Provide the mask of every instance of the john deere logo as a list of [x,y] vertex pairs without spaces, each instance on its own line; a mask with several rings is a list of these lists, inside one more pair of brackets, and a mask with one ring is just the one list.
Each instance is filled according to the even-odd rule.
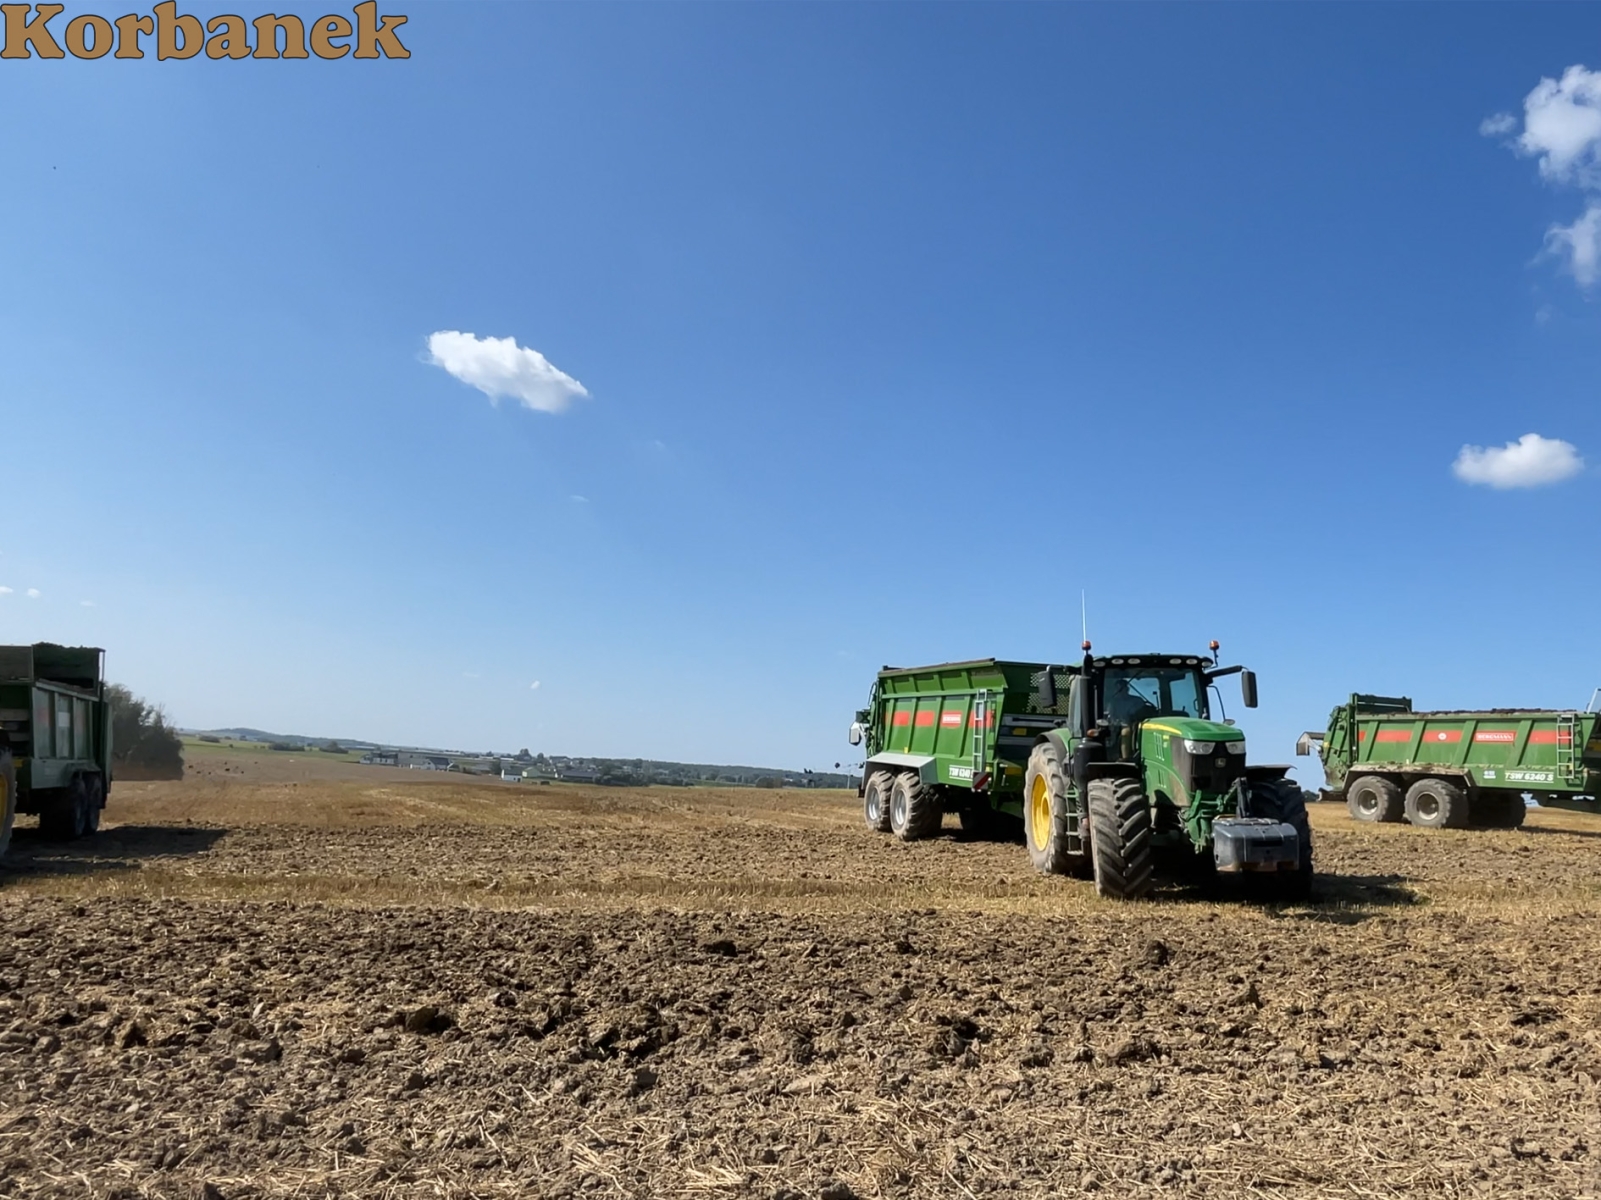
[[402,15],[378,15],[376,0],[354,5],[353,20],[340,14],[328,14],[307,22],[294,15],[263,14],[248,23],[239,15],[220,15],[203,22],[195,16],[179,13],[174,1],[154,5],[153,16],[131,13],[112,20],[93,14],[77,15],[63,24],[57,20],[65,10],[63,4],[2,4],[4,39],[0,59],[104,58],[137,59],[147,57],[140,37],[153,39],[156,59],[190,59],[203,53],[210,59],[337,59],[347,56],[357,59],[406,59],[412,57],[396,32],[409,19]]

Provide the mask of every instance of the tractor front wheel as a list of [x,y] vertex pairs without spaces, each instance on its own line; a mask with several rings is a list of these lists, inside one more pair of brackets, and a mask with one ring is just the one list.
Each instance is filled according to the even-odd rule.
[[1152,832],[1149,806],[1141,782],[1130,779],[1100,779],[1090,781],[1087,787],[1094,877],[1097,893],[1103,897],[1118,899],[1138,899],[1148,894],[1152,885]]
[[1287,779],[1253,783],[1251,810],[1254,815],[1271,815],[1281,823],[1291,825],[1297,832],[1299,861],[1294,871],[1281,871],[1270,877],[1274,894],[1277,898],[1292,901],[1301,901],[1309,899],[1313,877],[1313,854],[1312,833],[1304,795],[1300,787]]

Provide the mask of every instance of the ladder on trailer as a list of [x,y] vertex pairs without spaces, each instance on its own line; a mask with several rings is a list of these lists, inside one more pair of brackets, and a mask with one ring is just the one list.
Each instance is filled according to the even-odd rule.
[[972,754],[972,778],[976,785],[983,775],[986,768],[985,744],[988,725],[989,689],[980,689],[977,694],[974,702],[972,720],[973,731]]
[[1582,761],[1578,745],[1578,718],[1575,712],[1562,712],[1557,719],[1556,742],[1556,762],[1558,777],[1572,785],[1581,782]]

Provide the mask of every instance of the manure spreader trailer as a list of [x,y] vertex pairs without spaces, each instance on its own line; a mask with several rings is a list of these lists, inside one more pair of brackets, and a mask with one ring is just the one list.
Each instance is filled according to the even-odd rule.
[[8,847],[16,813],[38,813],[44,836],[65,841],[96,832],[111,780],[111,714],[103,677],[103,649],[40,644],[0,647],[0,788],[0,856]]
[[1278,898],[1305,897],[1312,878],[1312,843],[1304,796],[1282,766],[1247,765],[1244,734],[1229,720],[1213,720],[1208,694],[1217,678],[1239,673],[1245,706],[1256,707],[1256,676],[1239,666],[1219,667],[1216,655],[1168,654],[1094,656],[1086,640],[1082,663],[1058,665],[987,659],[914,668],[883,668],[850,731],[850,741],[868,751],[860,793],[867,826],[911,842],[938,832],[945,811],[959,812],[964,829],[984,836],[1020,818],[1030,860],[1041,873],[1090,875],[1102,896],[1133,899],[1149,893],[1155,866],[1265,877]]
[[1326,730],[1302,734],[1296,752],[1310,755],[1315,744],[1331,790],[1344,798],[1351,816],[1361,822],[1406,822],[1424,828],[1519,827],[1526,813],[1525,793],[1533,794],[1541,805],[1601,813],[1601,713],[1532,709],[1414,712],[1410,698],[1356,694],[1332,711]]

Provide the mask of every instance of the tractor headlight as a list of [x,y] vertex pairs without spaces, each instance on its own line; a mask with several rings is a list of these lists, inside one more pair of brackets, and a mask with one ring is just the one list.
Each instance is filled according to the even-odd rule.
[[1246,753],[1246,743],[1244,739],[1223,743],[1229,753],[1239,756],[1244,756]]
[[1183,743],[1185,750],[1192,755],[1202,756],[1211,754],[1215,748],[1216,743],[1209,741],[1201,741],[1185,739]]

